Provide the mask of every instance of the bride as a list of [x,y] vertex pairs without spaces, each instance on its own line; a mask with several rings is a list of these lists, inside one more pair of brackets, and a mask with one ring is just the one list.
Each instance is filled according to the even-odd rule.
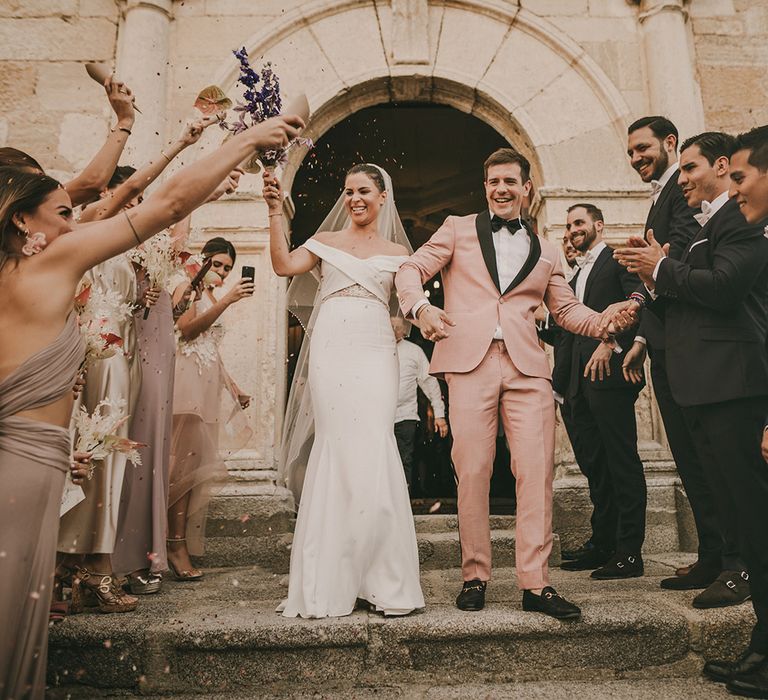
[[333,617],[351,614],[359,598],[386,615],[404,615],[425,605],[420,586],[418,552],[407,487],[393,431],[398,387],[398,360],[390,318],[394,274],[411,251],[395,207],[389,175],[375,165],[360,163],[347,172],[344,191],[315,236],[291,252],[282,231],[282,194],[279,180],[265,172],[264,195],[270,210],[270,250],[273,267],[277,275],[295,277],[288,291],[288,305],[307,331],[289,397],[279,472],[300,503],[291,556],[288,597],[277,609],[286,617]]

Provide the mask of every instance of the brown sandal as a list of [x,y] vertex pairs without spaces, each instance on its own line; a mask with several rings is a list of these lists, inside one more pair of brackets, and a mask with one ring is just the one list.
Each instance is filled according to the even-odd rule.
[[84,568],[79,567],[72,586],[72,601],[70,609],[72,614],[80,613],[86,608],[96,608],[103,613],[115,613],[130,612],[136,609],[138,601],[135,597],[125,594],[117,585],[112,575],[91,572]]
[[[168,560],[169,569],[172,573],[177,581],[188,582],[200,581],[204,576],[203,572],[195,568],[188,570],[178,570],[171,560],[169,555]],[[166,540],[167,543],[176,542],[186,542],[186,538],[170,538]]]

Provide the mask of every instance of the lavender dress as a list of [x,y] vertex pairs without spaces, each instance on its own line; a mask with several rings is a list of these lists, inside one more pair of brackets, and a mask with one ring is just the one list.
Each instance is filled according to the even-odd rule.
[[71,437],[68,429],[16,415],[22,412],[51,404],[71,392],[85,351],[75,314],[71,313],[58,337],[49,345],[30,357],[0,382],[0,631],[0,697],[37,700],[44,697],[47,654],[48,620],[54,569],[61,497],[71,452]]
[[[173,409],[174,371],[176,350],[171,296],[163,290],[145,321],[143,308],[134,315],[137,338],[137,351],[142,373],[142,383],[134,411],[131,433],[132,439],[149,445],[140,449],[142,465],[126,469],[123,483],[115,548],[113,556],[113,567],[116,572],[125,574],[144,569],[159,573],[167,569],[166,537],[168,480]],[[149,283],[144,279],[139,281],[139,295],[140,299]]]

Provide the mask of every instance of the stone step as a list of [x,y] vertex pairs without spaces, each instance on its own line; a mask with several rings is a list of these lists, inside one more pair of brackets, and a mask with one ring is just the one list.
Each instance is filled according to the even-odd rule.
[[[206,568],[217,567],[258,565],[273,573],[287,573],[289,569],[290,554],[293,538],[292,533],[280,532],[264,535],[243,533],[235,535],[216,535],[207,539],[205,556],[195,559],[196,563]],[[421,566],[425,569],[448,569],[456,566],[462,561],[458,529],[449,529],[445,531],[417,531],[417,541]],[[515,529],[495,529],[491,531],[492,559],[504,566],[515,562]],[[550,565],[558,565],[560,561],[560,539],[554,535]],[[509,524],[505,521],[496,524]]]
[[[700,678],[666,678],[661,680],[541,681],[537,682],[466,684],[451,686],[420,684],[407,685],[395,683],[360,686],[347,689],[343,695],[354,700],[463,700],[475,698],[486,700],[572,700],[579,697],[594,700],[645,700],[656,697],[671,700],[688,700],[692,697],[702,700],[723,700],[734,697],[727,692],[723,685]],[[334,690],[321,691],[316,690],[261,693],[254,691],[244,694],[199,694],[174,696],[174,700],[324,700],[338,699],[341,695]],[[90,688],[79,689],[61,688],[49,691],[48,700],[83,700],[100,697],[115,697],[111,691],[96,691]],[[142,696],[147,700],[160,700],[168,695]]]
[[[458,516],[455,514],[432,514],[430,515],[414,515],[414,521],[417,534],[422,533],[437,533],[458,532]],[[509,530],[515,527],[515,515],[490,515],[490,526],[491,530]]]
[[360,610],[345,618],[316,620],[286,619],[273,612],[285,592],[286,579],[257,567],[213,571],[199,584],[166,583],[163,593],[141,599],[137,612],[123,615],[87,614],[71,617],[51,631],[49,650],[49,680],[66,692],[80,685],[92,690],[91,698],[102,692],[169,697],[202,693],[249,697],[318,692],[320,697],[355,696],[349,689],[394,686],[443,687],[490,683],[601,681],[685,678],[695,685],[705,659],[738,654],[747,644],[754,618],[749,604],[721,610],[697,611],[690,604],[695,592],[662,592],[658,580],[692,557],[678,555],[646,561],[647,577],[613,582],[592,581],[587,574],[553,571],[553,586],[583,608],[583,620],[576,623],[559,622],[543,615],[523,612],[512,569],[496,569],[489,587],[487,609],[477,613],[460,612],[452,603],[462,581],[459,570],[425,570],[421,577],[427,605],[423,612],[402,618],[387,618]]

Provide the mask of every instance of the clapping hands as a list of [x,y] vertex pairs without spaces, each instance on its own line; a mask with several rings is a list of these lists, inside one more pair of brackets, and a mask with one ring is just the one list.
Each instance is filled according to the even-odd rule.
[[618,262],[627,268],[629,272],[637,274],[645,285],[652,290],[655,286],[653,274],[660,260],[668,255],[669,247],[668,243],[663,246],[656,241],[653,230],[649,228],[645,238],[638,236],[630,237],[625,247],[616,249],[613,255]]

